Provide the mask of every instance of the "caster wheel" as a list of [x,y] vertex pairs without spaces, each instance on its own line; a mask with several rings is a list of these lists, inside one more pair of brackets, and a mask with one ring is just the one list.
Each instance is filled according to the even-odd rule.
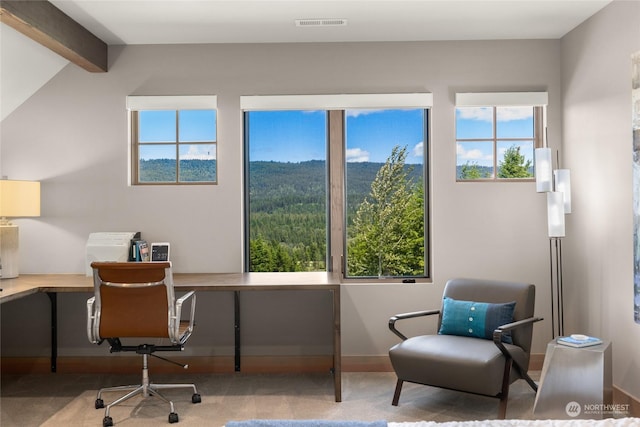
[[112,418],[109,416],[105,416],[103,420],[103,427],[111,427],[114,425],[113,422]]
[[179,421],[178,414],[174,412],[173,412],[169,414],[168,418],[168,422],[171,423],[176,423]]
[[103,399],[98,398],[95,402],[95,409],[99,409],[104,408],[104,403]]
[[201,395],[197,393],[194,393],[192,396],[192,403],[197,404],[197,403],[201,403]]

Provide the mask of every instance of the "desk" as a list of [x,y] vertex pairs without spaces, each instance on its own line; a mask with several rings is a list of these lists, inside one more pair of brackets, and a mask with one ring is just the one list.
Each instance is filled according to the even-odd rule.
[[[249,273],[200,273],[174,274],[174,288],[178,291],[234,291],[235,365],[236,372],[240,370],[240,312],[239,293],[243,291],[304,290],[325,290],[332,293],[333,301],[333,367],[335,402],[341,402],[341,342],[340,309],[340,284],[338,279],[330,273],[321,272],[297,273],[268,273],[253,272]],[[94,292],[93,279],[84,275],[66,274],[55,274],[35,275],[23,274],[13,279],[5,279],[1,281],[0,304],[40,292],[47,293],[51,303],[51,371],[56,372],[57,346],[57,294],[67,292]]]

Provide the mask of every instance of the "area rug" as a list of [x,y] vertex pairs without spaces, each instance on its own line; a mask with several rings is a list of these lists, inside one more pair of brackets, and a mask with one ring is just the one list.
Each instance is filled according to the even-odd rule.
[[583,419],[559,420],[495,420],[473,421],[435,422],[431,421],[409,422],[389,422],[387,427],[640,427],[640,418],[621,418],[619,419],[585,420]]
[[243,421],[231,421],[227,422],[225,427],[388,427],[387,422],[383,420],[375,421],[332,420],[245,420]]
[[225,427],[640,427],[640,418],[623,418],[621,419],[586,420],[495,420],[473,421],[438,422],[433,421],[405,422],[365,421],[339,420],[257,420],[229,421]]
[[366,421],[338,420],[257,420],[229,421],[225,427],[640,427],[640,418],[623,418],[621,419],[586,420],[496,420],[441,422],[430,421],[410,422],[404,422]]

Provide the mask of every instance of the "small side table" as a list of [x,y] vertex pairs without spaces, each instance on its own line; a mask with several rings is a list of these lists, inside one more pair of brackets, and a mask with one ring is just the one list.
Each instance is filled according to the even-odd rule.
[[613,396],[611,354],[612,354],[611,343],[607,342],[594,346],[579,348],[575,348],[559,344],[554,339],[547,346],[541,377],[533,409],[533,414],[536,419],[599,419],[610,416],[610,410]]

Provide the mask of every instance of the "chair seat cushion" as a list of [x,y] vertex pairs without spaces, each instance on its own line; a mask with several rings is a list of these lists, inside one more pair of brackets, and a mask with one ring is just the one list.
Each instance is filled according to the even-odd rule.
[[[493,342],[485,339],[452,335],[424,335],[410,338],[396,345],[389,350],[390,360],[398,378],[405,381],[487,395],[495,396],[501,392],[505,358],[501,352]],[[503,344],[522,367],[528,367],[528,356],[520,347],[509,344]],[[519,378],[516,371],[512,368],[510,382],[514,381]]]

